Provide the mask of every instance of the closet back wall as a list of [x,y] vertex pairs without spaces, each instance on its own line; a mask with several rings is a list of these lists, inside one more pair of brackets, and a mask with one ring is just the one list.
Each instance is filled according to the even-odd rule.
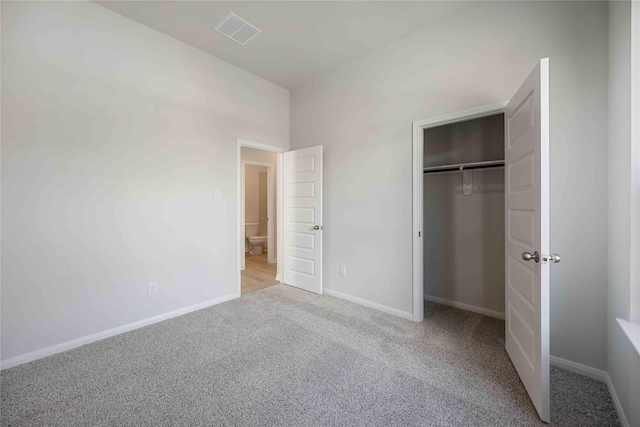
[[425,300],[433,297],[451,302],[460,303],[504,314],[504,253],[504,170],[499,168],[471,172],[473,176],[473,193],[470,197],[462,195],[462,173],[456,172],[424,175],[424,290]]

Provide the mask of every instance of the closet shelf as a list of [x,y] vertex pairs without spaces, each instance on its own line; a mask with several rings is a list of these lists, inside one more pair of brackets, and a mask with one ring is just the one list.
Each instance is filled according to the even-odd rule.
[[458,164],[428,167],[423,168],[423,173],[449,172],[456,171],[472,170],[492,168],[504,167],[504,160],[499,160],[497,161],[491,161],[477,162]]

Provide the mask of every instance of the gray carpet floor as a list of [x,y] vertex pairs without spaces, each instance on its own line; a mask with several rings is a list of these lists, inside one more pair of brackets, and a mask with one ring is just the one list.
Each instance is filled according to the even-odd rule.
[[[1,426],[12,426],[316,426],[529,426],[542,425],[504,350],[504,321],[439,305],[427,303],[425,321],[418,324],[331,297],[319,296],[278,284],[238,299],[3,371],[1,375]],[[552,426],[618,426],[616,413],[604,383],[552,367]]]

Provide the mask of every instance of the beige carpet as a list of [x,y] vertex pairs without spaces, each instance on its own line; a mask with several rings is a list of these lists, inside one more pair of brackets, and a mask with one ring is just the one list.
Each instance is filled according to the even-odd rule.
[[[504,350],[504,321],[429,303],[425,322],[418,324],[331,297],[315,295],[283,285],[277,285],[228,302],[1,372],[2,426],[432,426],[542,426]],[[569,372],[552,369],[552,426],[611,426],[619,423],[604,384]]]

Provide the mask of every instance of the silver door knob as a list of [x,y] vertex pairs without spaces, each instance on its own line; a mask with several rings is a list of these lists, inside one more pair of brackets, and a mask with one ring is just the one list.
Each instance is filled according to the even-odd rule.
[[523,260],[528,261],[533,260],[537,263],[539,262],[540,258],[539,253],[536,251],[532,254],[528,252],[523,252],[522,255]]
[[549,261],[555,263],[559,263],[561,261],[561,257],[560,256],[556,254],[553,254],[549,256]]
[[322,230],[323,228],[323,226],[316,225],[312,228],[315,230]]

